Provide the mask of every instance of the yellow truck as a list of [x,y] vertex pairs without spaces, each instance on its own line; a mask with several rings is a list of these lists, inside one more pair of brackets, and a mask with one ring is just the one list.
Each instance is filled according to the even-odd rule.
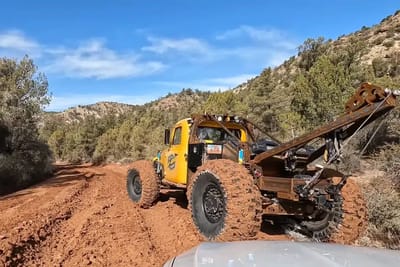
[[[253,123],[243,117],[226,115],[195,115],[179,121],[170,129],[165,129],[165,141],[166,149],[159,153],[154,162],[141,160],[134,163],[127,176],[127,189],[129,197],[143,208],[148,208],[155,204],[161,187],[166,187],[185,190],[194,225],[203,236],[210,240],[235,240],[252,238],[260,228],[262,218],[272,218],[279,222],[290,222],[292,228],[320,241],[328,240],[342,222],[343,218],[343,201],[341,191],[348,177],[340,172],[326,167],[340,159],[343,141],[352,137],[361,129],[376,119],[385,115],[396,106],[396,97],[400,92],[386,89],[365,82],[348,101],[345,108],[345,113],[333,121],[291,141],[283,143],[264,133]],[[325,158],[325,165],[312,165],[317,158]],[[311,148],[308,144],[320,138],[319,147]]]

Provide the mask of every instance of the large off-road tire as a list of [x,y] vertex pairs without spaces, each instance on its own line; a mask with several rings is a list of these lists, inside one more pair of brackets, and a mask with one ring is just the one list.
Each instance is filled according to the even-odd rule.
[[351,244],[359,238],[365,231],[367,227],[368,216],[367,212],[366,203],[364,198],[360,187],[354,179],[350,178],[342,189],[341,194],[343,198],[343,204],[342,208],[343,212],[343,218],[341,223],[336,231],[330,237],[329,241],[342,244]]
[[[334,200],[332,204],[332,208],[330,213],[322,213],[317,219],[301,222],[301,224],[312,238],[318,241],[327,241],[344,244],[351,244],[362,234],[366,227],[367,216],[365,203],[358,185],[353,180],[349,179],[341,191],[333,196]],[[339,176],[332,179],[340,180]]]
[[151,161],[141,160],[132,164],[131,168],[128,172],[127,179],[127,189],[129,197],[141,207],[144,208],[149,208],[154,204],[158,197],[160,189],[160,181],[156,174]]
[[222,159],[217,160],[210,160],[200,167],[198,169],[191,180],[188,187],[188,194],[189,206],[194,224],[198,230],[206,239],[211,240],[231,241],[238,240],[250,239],[256,235],[260,228],[261,224],[261,195],[252,177],[249,172],[244,166],[230,160]]
[[333,200],[331,204],[332,206],[330,212],[320,211],[313,220],[309,220],[301,222],[302,227],[306,230],[306,233],[316,241],[328,241],[333,233],[336,232],[343,219],[343,212],[342,208],[343,204],[343,200],[341,195],[342,194],[338,193],[332,196]]

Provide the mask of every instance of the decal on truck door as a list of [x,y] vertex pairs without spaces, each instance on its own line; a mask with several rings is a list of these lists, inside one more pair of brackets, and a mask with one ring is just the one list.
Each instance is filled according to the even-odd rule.
[[172,170],[174,169],[176,164],[175,165],[176,160],[176,156],[174,154],[170,154],[168,157],[168,167],[171,171]]

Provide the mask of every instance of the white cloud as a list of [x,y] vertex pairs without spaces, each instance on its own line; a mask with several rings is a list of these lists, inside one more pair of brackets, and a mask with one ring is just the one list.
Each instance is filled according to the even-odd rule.
[[20,31],[13,30],[11,31],[7,31],[0,33],[0,48],[3,54],[15,56],[28,54],[32,57],[37,57],[40,55],[40,51],[41,47],[37,42],[31,39],[26,36]]
[[214,64],[219,61],[228,60],[237,64],[251,64],[261,68],[269,66],[275,67],[284,61],[283,56],[288,57],[296,53],[297,42],[287,36],[284,32],[274,29],[257,28],[250,26],[244,25],[233,29],[228,30],[221,34],[216,36],[217,41],[209,42],[194,38],[185,38],[179,39],[156,37],[152,36],[147,38],[151,45],[142,47],[142,51],[148,51],[160,56],[164,59],[173,59],[172,66],[184,61],[197,64],[212,63]]
[[56,73],[71,77],[93,78],[102,79],[126,77],[134,77],[152,74],[161,70],[166,67],[163,63],[155,61],[141,61],[137,56],[130,54],[119,53],[106,47],[103,41],[99,40],[91,40],[82,44],[75,49],[71,48],[60,48],[48,50],[46,51],[54,56],[52,63],[51,63],[45,67],[45,71],[52,73]]
[[[151,36],[147,37],[148,44],[139,49],[136,53],[132,50],[126,52],[108,47],[105,40],[99,39],[86,40],[73,46],[53,45],[42,44],[26,36],[22,31],[12,31],[0,32],[0,53],[5,55],[19,58],[25,54],[38,59],[37,63],[45,73],[76,78],[85,78],[104,79],[145,76],[160,72],[168,67],[186,67],[187,63],[205,66],[212,64],[235,64],[253,66],[259,69],[269,66],[276,66],[295,53],[296,44],[282,32],[274,29],[264,29],[244,25],[227,31],[217,36],[215,40],[207,41],[196,38],[171,38]],[[203,87],[211,84],[210,88],[232,86],[215,81],[202,82],[198,85]],[[233,87],[241,82],[236,82]]]
[[0,53],[6,56],[20,58],[26,54],[33,58],[40,58],[39,63],[42,67],[41,69],[47,73],[54,73],[70,77],[103,79],[127,77],[134,77],[148,75],[158,72],[164,69],[166,65],[158,61],[144,60],[131,52],[127,53],[123,53],[106,47],[104,41],[99,39],[86,41],[75,47],[51,46],[45,46],[30,38],[20,31],[13,30],[13,31],[0,32]]
[[140,96],[126,95],[117,95],[95,94],[69,94],[71,95],[54,96],[50,104],[46,109],[46,111],[62,111],[66,109],[80,105],[87,105],[105,101],[110,102],[115,102],[129,104],[137,105],[141,105],[149,102],[161,96],[156,95],[144,95]]
[[188,53],[203,54],[207,54],[210,48],[207,43],[198,39],[192,38],[177,39],[167,38],[149,37],[147,38],[151,45],[143,47],[142,50],[152,52],[159,54],[165,54],[166,52],[173,51]]
[[237,28],[228,30],[221,34],[216,36],[217,41],[218,40],[224,40],[242,37],[243,35],[247,35],[251,38],[257,40],[267,40],[276,39],[278,35],[279,37],[279,32],[275,30],[271,30],[259,29],[249,26],[244,25]]
[[39,44],[36,42],[26,37],[22,32],[18,31],[6,31],[8,32],[0,33],[0,47],[3,48],[13,49],[17,50],[28,51],[30,50],[39,48]]
[[253,27],[251,26],[243,25],[237,28],[229,30],[221,34],[216,36],[216,40],[228,40],[242,38],[248,38],[254,41],[266,43],[270,46],[279,47],[286,49],[294,49],[298,46],[297,43],[291,40],[281,31],[274,29],[262,29]]

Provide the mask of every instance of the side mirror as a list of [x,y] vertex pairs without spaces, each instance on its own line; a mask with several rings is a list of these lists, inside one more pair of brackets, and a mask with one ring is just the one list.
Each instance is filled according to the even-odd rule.
[[165,129],[164,138],[164,143],[165,145],[169,145],[170,141],[170,131],[169,129]]

